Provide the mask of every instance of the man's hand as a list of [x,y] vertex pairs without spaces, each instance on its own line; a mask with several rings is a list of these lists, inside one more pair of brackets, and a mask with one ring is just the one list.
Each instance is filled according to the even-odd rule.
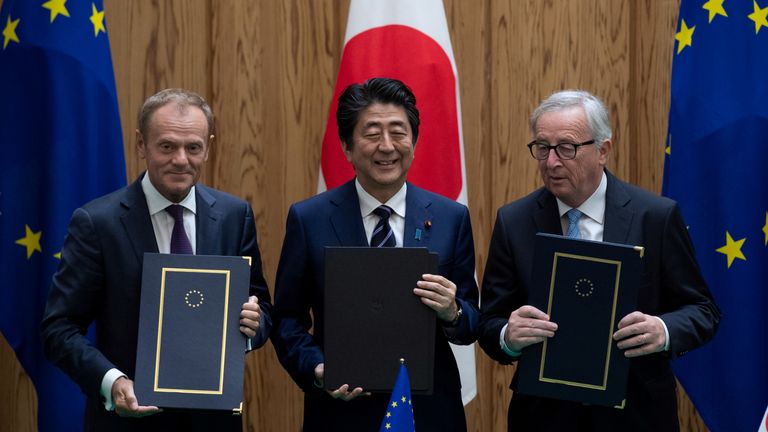
[[[348,385],[344,384],[339,388],[333,391],[327,390],[326,391],[329,395],[335,399],[340,399],[345,401],[349,401],[359,396],[369,396],[371,392],[364,392],[362,388],[358,387],[350,391]],[[315,384],[319,387],[323,387],[324,383],[324,363],[320,363],[314,368]]]
[[613,334],[613,339],[618,342],[617,347],[622,350],[626,350],[623,354],[627,357],[636,357],[662,351],[666,343],[666,337],[664,327],[658,318],[654,316],[635,311],[624,317],[618,324],[619,329]]
[[140,406],[135,396],[133,382],[124,376],[117,379],[113,384],[112,389],[112,396],[115,407],[115,412],[122,417],[143,417],[163,411],[155,406]]
[[257,297],[255,296],[250,296],[248,302],[243,304],[240,316],[240,331],[249,338],[255,337],[259,329],[261,312]]
[[525,305],[512,312],[510,315],[504,337],[507,347],[513,351],[520,352],[525,347],[537,343],[543,342],[545,338],[553,336],[558,327],[556,323],[551,322],[549,316],[535,307],[529,305]]
[[455,298],[457,288],[455,284],[442,276],[429,274],[424,274],[421,281],[417,281],[417,288],[413,289],[414,294],[420,297],[422,303],[436,311],[438,318],[447,322],[452,322],[458,317],[458,307]]

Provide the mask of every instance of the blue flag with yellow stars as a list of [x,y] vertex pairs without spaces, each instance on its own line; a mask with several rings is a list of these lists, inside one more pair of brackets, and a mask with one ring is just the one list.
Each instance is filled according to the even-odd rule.
[[52,276],[56,268],[71,213],[79,206],[94,198],[126,185],[124,156],[115,85],[102,1],[32,0],[3,0],[0,13],[0,143],[3,152],[0,161],[0,324],[2,335],[15,352],[18,360],[34,384],[38,399],[38,426],[41,431],[82,430],[84,399],[79,387],[43,357],[39,328]]
[[685,355],[674,363],[677,376],[707,425],[713,432],[756,430],[768,403],[768,0],[681,0],[672,71],[671,102],[664,174],[663,194],[678,201],[685,216],[703,274],[722,313],[722,321],[715,339],[700,349]]
[[412,406],[410,384],[407,369],[402,359],[399,370],[392,392],[390,400],[380,427],[380,432],[415,432],[413,407]]

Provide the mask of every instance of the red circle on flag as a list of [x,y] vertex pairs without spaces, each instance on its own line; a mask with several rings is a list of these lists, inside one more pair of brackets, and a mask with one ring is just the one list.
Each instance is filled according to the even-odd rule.
[[413,28],[400,25],[388,25],[367,30],[350,39],[345,46],[324,137],[321,159],[321,168],[327,189],[335,188],[354,177],[354,171],[342,152],[335,116],[338,105],[338,97],[347,86],[354,83],[361,83],[372,77],[386,77],[399,79],[409,86],[415,95],[420,117],[419,135],[415,151],[415,158],[408,174],[408,180],[419,186],[452,199],[457,199],[462,187],[461,157],[457,110],[456,83],[450,60],[440,45],[429,36]]

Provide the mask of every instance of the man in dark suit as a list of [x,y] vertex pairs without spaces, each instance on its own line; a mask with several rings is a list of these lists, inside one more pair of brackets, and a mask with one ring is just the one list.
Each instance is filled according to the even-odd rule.
[[[389,394],[366,394],[362,388],[350,388],[346,384],[333,391],[323,391],[324,362],[323,343],[324,246],[377,246],[382,242],[401,247],[424,247],[439,254],[439,275],[426,275],[415,284],[414,293],[426,305],[436,311],[437,327],[435,353],[434,394],[430,396],[413,395],[413,409],[417,431],[465,431],[466,427],[458,368],[448,343],[469,344],[476,339],[478,294],[474,274],[474,250],[469,215],[466,207],[405,182],[414,154],[414,148],[418,137],[419,117],[414,95],[401,81],[385,78],[373,78],[364,83],[350,85],[339,98],[339,107],[336,115],[343,152],[356,171],[356,178],[337,188],[291,206],[277,275],[275,297],[275,330],[271,337],[281,363],[304,392],[304,431],[376,431],[385,415]],[[391,235],[377,240],[376,228],[387,216]],[[417,230],[424,232],[419,240]],[[385,205],[386,214],[379,213]]]
[[[612,337],[630,361],[626,403],[623,410],[518,394],[513,394],[508,413],[508,429],[524,431],[677,431],[678,427],[675,381],[669,360],[705,343],[714,336],[719,322],[719,311],[700,273],[688,233],[676,203],[620,181],[604,169],[612,148],[610,119],[604,104],[588,92],[563,90],[552,95],[533,112],[530,124],[535,140],[528,145],[532,155],[537,160],[544,187],[523,198],[499,208],[484,276],[480,343],[485,352],[501,364],[511,364],[528,347],[556,334],[557,326],[545,313],[528,304],[528,293],[537,275],[532,275],[534,239],[537,232],[566,234],[571,237],[644,246],[643,273],[637,309],[620,320]],[[516,377],[511,387],[516,390]]]
[[[232,415],[197,412],[163,412],[154,406],[141,406],[133,392],[138,326],[143,254],[149,252],[244,256],[252,257],[250,297],[242,307],[240,328],[253,348],[264,345],[271,327],[270,298],[262,272],[253,214],[249,204],[240,199],[197,183],[213,141],[214,118],[208,103],[199,94],[179,89],[168,89],[148,98],[140,111],[136,133],[138,154],[146,161],[147,171],[131,185],[95,200],[74,211],[61,255],[61,263],[53,279],[42,326],[45,352],[48,358],[72,378],[87,396],[85,430],[241,430],[241,418]],[[96,340],[93,345],[86,338],[86,329],[95,322]]]

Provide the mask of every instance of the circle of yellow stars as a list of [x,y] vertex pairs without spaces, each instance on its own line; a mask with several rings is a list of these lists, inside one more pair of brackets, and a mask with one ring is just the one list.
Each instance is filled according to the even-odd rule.
[[[192,289],[187,292],[184,299],[187,306],[191,308],[197,308],[202,305],[204,301],[204,297],[202,292],[196,289]],[[197,295],[198,297],[194,302],[190,301],[190,297]]]
[[[10,42],[22,43],[17,33],[21,18],[11,19],[10,13],[6,18],[6,22],[2,32],[3,40],[3,51],[7,48]],[[53,24],[55,20],[61,16],[70,18],[70,13],[66,6],[67,0],[48,0],[41,4],[41,7],[48,10],[50,21]],[[106,29],[104,23],[104,10],[99,11],[92,2],[92,13],[89,18],[94,30],[94,37],[98,37],[99,33],[106,33]],[[21,29],[23,32],[23,24]]]
[[592,281],[586,278],[579,278],[574,285],[575,292],[581,297],[584,298],[591,296],[594,292],[594,285]]

